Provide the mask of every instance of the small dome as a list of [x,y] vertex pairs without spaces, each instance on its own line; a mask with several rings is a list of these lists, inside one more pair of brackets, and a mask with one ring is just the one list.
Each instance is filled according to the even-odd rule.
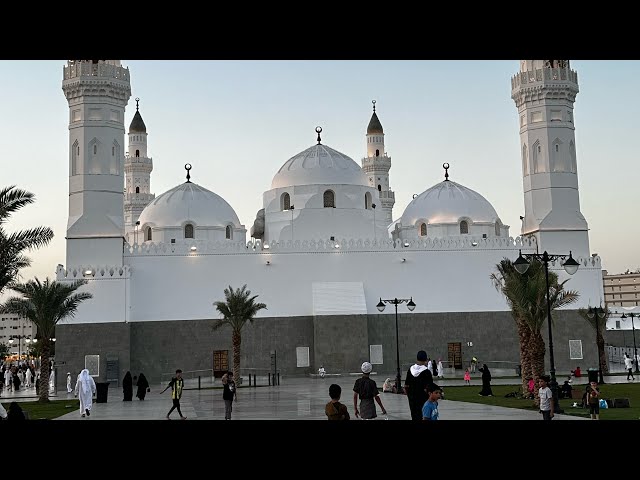
[[351,158],[325,145],[317,144],[292,157],[284,163],[272,180],[272,189],[292,186],[320,184],[353,185],[369,186],[366,176],[359,165]]
[[178,227],[187,221],[194,222],[197,226],[204,227],[226,226],[232,223],[236,228],[240,226],[239,219],[232,207],[220,196],[192,182],[185,182],[155,198],[143,211],[139,218],[141,225],[150,223],[157,227]]
[[371,119],[367,128],[367,135],[374,134],[383,134],[383,128],[380,122],[376,113],[374,112],[372,115]]
[[146,133],[146,127],[140,114],[138,110],[137,110],[131,122],[129,129],[129,133]]
[[410,202],[402,215],[401,222],[403,226],[415,225],[418,220],[423,219],[432,224],[450,224],[457,223],[462,217],[466,217],[475,222],[495,223],[499,218],[497,213],[491,204],[480,194],[453,181],[446,180],[426,190]]

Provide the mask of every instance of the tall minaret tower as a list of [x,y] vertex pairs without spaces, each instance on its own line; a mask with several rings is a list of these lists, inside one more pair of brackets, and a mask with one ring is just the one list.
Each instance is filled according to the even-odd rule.
[[62,88],[69,104],[69,212],[67,231],[67,268],[86,265],[121,266],[123,261],[124,213],[123,202],[124,170],[123,166],[124,150],[124,111],[131,93],[129,70],[121,66],[120,60],[70,60],[64,68]]
[[377,189],[379,195],[380,211],[384,216],[387,226],[393,222],[392,211],[395,201],[395,196],[394,192],[390,190],[389,181],[389,172],[391,165],[391,157],[387,156],[384,146],[384,135],[383,128],[376,113],[376,101],[373,99],[373,113],[367,129],[366,137],[367,145],[367,157],[362,159],[362,167],[369,180],[369,185]]
[[534,235],[538,242],[538,250],[556,254],[568,254],[571,250],[574,257],[589,255],[588,225],[580,210],[577,169],[573,107],[579,89],[577,73],[570,69],[569,60],[522,60],[520,70],[512,79],[512,97],[518,109],[520,130],[520,151],[522,164],[525,213],[522,228],[522,235]]
[[155,195],[150,193],[150,174],[153,168],[152,158],[147,156],[147,136],[146,127],[139,111],[139,98],[136,98],[136,112],[130,124],[128,138],[129,142],[128,153],[125,158],[124,164],[125,174],[125,193],[124,204],[126,237],[129,244],[142,243],[143,239],[137,236],[141,234],[136,224],[140,215],[149,202],[154,199]]

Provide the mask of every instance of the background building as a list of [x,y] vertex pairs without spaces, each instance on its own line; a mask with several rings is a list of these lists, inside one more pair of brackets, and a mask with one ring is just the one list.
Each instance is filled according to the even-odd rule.
[[603,286],[605,303],[608,308],[619,307],[635,307],[639,306],[640,296],[640,272],[616,274],[609,274],[607,270],[603,270]]

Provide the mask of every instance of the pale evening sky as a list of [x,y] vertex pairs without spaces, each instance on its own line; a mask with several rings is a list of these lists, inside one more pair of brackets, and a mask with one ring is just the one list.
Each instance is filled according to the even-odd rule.
[[[323,126],[322,142],[359,162],[366,154],[365,132],[371,115],[371,99],[377,100],[377,113],[384,128],[386,151],[391,157],[390,185],[396,196],[393,219],[399,218],[413,196],[443,180],[443,162],[450,163],[450,179],[481,193],[493,205],[513,237],[521,233],[519,216],[524,214],[517,108],[511,98],[510,78],[519,70],[519,60],[471,61],[392,60],[388,61],[210,60],[122,60],[123,65],[130,68],[132,93],[125,115],[126,132],[135,111],[135,97],[140,97],[140,111],[147,127],[149,154],[153,159],[150,190],[157,196],[185,180],[184,163],[192,163],[191,180],[223,197],[233,207],[248,231],[262,205],[262,193],[270,189],[272,177],[287,159],[316,143],[315,126]],[[578,72],[580,90],[574,112],[581,210],[589,225],[591,250],[603,258],[603,267],[613,274],[640,267],[640,225],[638,215],[640,165],[634,143],[640,131],[640,97],[634,94],[640,74],[640,61],[571,61],[571,67]],[[65,238],[68,210],[68,105],[61,88],[64,60],[30,61],[0,61],[0,134],[2,149],[0,160],[0,186],[16,185],[36,194],[36,202],[15,214],[6,225],[9,231],[43,225],[53,228],[55,237],[49,246],[30,253],[34,265],[22,271],[22,279],[54,277],[56,265],[65,263]]]

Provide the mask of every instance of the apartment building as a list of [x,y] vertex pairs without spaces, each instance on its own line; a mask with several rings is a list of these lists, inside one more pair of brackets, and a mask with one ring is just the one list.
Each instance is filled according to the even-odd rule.
[[611,309],[613,307],[635,307],[640,305],[640,272],[636,273],[608,274],[607,270],[602,270],[603,276],[603,286],[606,306]]
[[[31,340],[35,338],[36,329],[32,322],[15,314],[0,314],[0,343],[8,345],[11,353],[17,355],[21,353],[23,354],[28,351]],[[14,342],[10,342],[11,338]]]

